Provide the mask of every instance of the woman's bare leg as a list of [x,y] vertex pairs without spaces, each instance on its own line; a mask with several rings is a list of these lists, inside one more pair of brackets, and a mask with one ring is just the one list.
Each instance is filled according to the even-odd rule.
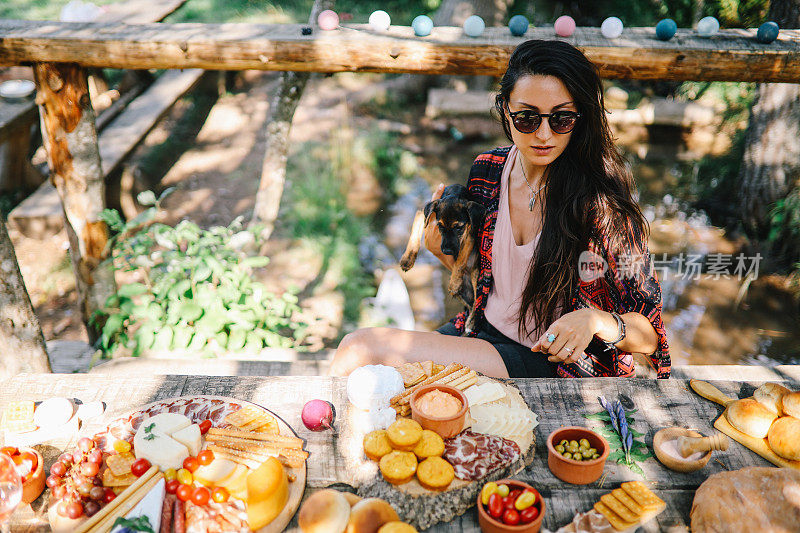
[[432,360],[440,364],[460,363],[489,376],[507,378],[508,374],[504,363],[500,355],[492,345],[486,341],[474,338],[445,335],[432,332],[409,331],[391,328],[364,328],[349,334],[343,338],[334,356],[330,370],[330,375],[345,376],[358,367],[368,364],[385,364],[395,366],[408,362]]

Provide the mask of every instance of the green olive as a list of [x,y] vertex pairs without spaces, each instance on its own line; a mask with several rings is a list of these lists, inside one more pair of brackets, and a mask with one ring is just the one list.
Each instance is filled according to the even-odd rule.
[[590,448],[590,444],[588,440],[584,438],[579,441],[579,445],[582,447]]
[[572,459],[577,461],[581,461],[584,458],[583,455],[579,452],[572,454]]
[[569,443],[566,439],[562,439],[559,444],[564,447],[566,447]]
[[572,444],[572,442],[567,448],[567,449],[569,452],[574,454],[574,453],[578,452],[579,448],[576,444]]
[[589,450],[589,448],[588,447],[580,446],[579,448],[579,452],[588,454]]
[[565,452],[564,454],[563,452],[563,457],[567,459],[571,459],[572,458],[572,454],[569,452]]
[[564,446],[560,444],[555,446],[555,450],[560,454],[562,454],[565,450]]
[[572,440],[569,442],[570,446],[575,446],[576,448],[579,447],[579,443],[575,440]]
[[590,448],[588,449],[589,455],[595,455],[597,454],[597,450],[594,448]]
[[597,453],[594,453],[591,458],[593,459],[597,459],[601,456]]

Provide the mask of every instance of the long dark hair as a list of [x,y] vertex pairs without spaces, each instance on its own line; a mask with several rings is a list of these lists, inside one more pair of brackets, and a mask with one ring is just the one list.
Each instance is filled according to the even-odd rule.
[[563,41],[529,40],[518,46],[512,54],[495,100],[495,108],[507,137],[513,141],[509,122],[504,110],[516,82],[525,75],[550,75],[562,80],[581,116],[564,151],[548,168],[545,174],[543,230],[529,266],[526,285],[521,298],[518,330],[521,338],[532,335],[527,326],[527,317],[531,317],[541,331],[555,320],[558,306],[567,306],[580,281],[578,263],[581,252],[588,249],[590,241],[613,256],[624,254],[641,258],[650,227],[633,197],[635,186],[632,176],[616,146],[606,118],[602,84],[595,66],[578,49]]

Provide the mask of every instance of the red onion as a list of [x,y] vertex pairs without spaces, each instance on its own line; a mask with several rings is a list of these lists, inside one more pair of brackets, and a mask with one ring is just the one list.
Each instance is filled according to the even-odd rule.
[[333,429],[332,426],[334,418],[334,412],[333,407],[329,402],[322,400],[316,399],[310,401],[305,404],[302,410],[301,416],[303,424],[311,431],[322,431],[326,429]]

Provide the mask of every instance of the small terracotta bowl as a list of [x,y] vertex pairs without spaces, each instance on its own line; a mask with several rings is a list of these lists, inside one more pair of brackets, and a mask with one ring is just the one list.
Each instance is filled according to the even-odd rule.
[[[578,485],[584,485],[596,481],[602,474],[606,460],[610,450],[607,441],[600,435],[586,428],[573,426],[558,429],[552,432],[547,438],[548,458],[548,467],[555,476],[565,482]],[[565,458],[555,450],[555,446],[562,440],[574,440],[579,441],[584,438],[589,441],[590,446],[596,449],[601,456],[597,459],[581,461]]]
[[44,471],[44,462],[43,458],[39,452],[32,448],[27,448],[23,447],[18,449],[21,452],[32,452],[36,457],[37,461],[37,465],[32,474],[27,480],[23,482],[22,493],[22,502],[28,504],[37,499],[40,494],[44,491],[46,479]]
[[[459,389],[445,385],[436,384],[432,384],[421,387],[412,394],[410,401],[412,419],[416,421],[424,428],[435,432],[443,438],[449,438],[455,436],[463,430],[468,406],[468,402],[466,397]],[[417,406],[417,402],[424,394],[437,389],[453,396],[461,402],[462,407],[454,416],[443,418],[428,416],[420,411]]]
[[527,524],[511,525],[506,525],[501,521],[490,516],[481,501],[481,496],[480,491],[477,498],[478,517],[481,530],[485,533],[535,533],[540,530],[546,508],[545,503],[543,499],[536,489],[525,483],[517,480],[509,479],[495,481],[498,485],[503,484],[508,485],[510,490],[523,489],[530,489],[534,491],[536,495],[536,501],[533,505],[539,507],[539,515],[535,520]]

